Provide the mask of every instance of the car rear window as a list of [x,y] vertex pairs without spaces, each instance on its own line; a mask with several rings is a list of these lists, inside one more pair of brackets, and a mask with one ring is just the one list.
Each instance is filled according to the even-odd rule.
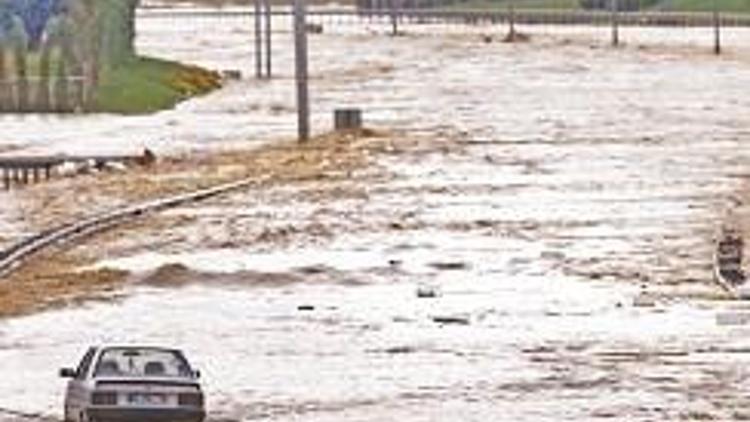
[[98,360],[94,375],[96,377],[130,377],[134,378],[151,377],[192,377],[192,370],[180,351],[171,350],[152,349],[138,348],[110,348],[103,351]]

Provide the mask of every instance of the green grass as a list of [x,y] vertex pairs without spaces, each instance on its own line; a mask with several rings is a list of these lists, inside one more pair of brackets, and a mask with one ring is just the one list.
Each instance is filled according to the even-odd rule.
[[[671,10],[686,11],[708,11],[713,10],[713,0],[670,0],[663,3]],[[721,11],[730,12],[750,12],[750,0],[716,0],[718,6]]]
[[[133,58],[112,69],[104,69],[100,76],[99,87],[95,96],[94,103],[94,111],[124,114],[144,114],[172,108],[180,102],[190,97],[192,93],[187,93],[175,83],[181,73],[195,69],[173,62],[148,58]],[[192,94],[201,94],[206,92],[210,89],[196,89]]]
[[449,7],[457,9],[486,10],[501,9],[505,9],[511,4],[520,9],[580,9],[579,0],[470,0],[466,1],[459,1],[453,4]]
[[[581,9],[579,0],[470,0],[465,2],[459,1],[451,7],[459,9],[479,9],[483,10],[502,9],[507,8],[511,2],[518,9],[556,9],[579,10]],[[650,7],[644,7],[644,10],[687,11],[709,11],[713,10],[713,0],[672,0],[650,1],[642,0],[641,4],[654,3],[656,4]],[[750,0],[716,0],[720,11],[727,12],[741,13],[743,12],[750,13]]]

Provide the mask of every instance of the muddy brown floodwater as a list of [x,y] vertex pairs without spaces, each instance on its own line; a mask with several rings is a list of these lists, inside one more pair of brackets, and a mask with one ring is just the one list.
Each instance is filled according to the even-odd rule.
[[[71,251],[92,267],[128,272],[128,279],[109,293],[110,298],[0,322],[0,372],[9,382],[0,383],[0,408],[59,418],[63,383],[54,379],[56,367],[73,364],[88,344],[106,342],[167,344],[183,347],[204,375],[212,421],[383,421],[738,420],[750,418],[749,326],[720,324],[729,313],[748,315],[748,305],[724,300],[711,281],[712,239],[734,197],[744,195],[750,104],[745,94],[750,78],[750,64],[739,47],[720,59],[686,47],[677,29],[643,31],[638,42],[648,48],[603,49],[592,43],[594,29],[570,33],[550,28],[523,44],[484,43],[477,27],[465,33],[420,29],[404,37],[388,38],[378,34],[328,31],[312,40],[317,127],[322,127],[334,106],[361,105],[371,126],[386,129],[388,142],[372,149],[357,143],[369,158],[352,167],[318,166],[318,177],[280,180],[196,205],[168,211],[133,228],[97,238]],[[74,129],[83,139],[109,133],[104,148],[122,148],[130,137],[152,138],[163,151],[249,147],[285,134],[293,117],[289,65],[292,51],[279,49],[280,79],[265,85],[248,79],[170,112],[146,118],[84,117],[61,121],[10,123],[7,138],[28,149],[58,148]],[[221,67],[252,69],[251,55],[236,42],[249,34],[246,20],[226,18],[220,25],[208,18],[183,25],[144,19],[139,42],[145,52]],[[23,195],[5,194],[9,226],[22,230],[36,222],[10,218],[27,202]],[[123,198],[107,190],[90,208],[112,206]],[[41,126],[60,129],[33,145],[23,145]],[[729,40],[750,45],[750,33],[736,30]]]

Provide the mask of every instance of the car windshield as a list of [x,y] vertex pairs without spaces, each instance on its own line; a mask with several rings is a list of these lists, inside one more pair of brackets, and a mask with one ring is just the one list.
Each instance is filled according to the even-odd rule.
[[180,351],[170,350],[139,348],[109,348],[102,352],[97,363],[94,375],[96,377],[131,377],[135,378],[142,377],[192,377],[192,370]]

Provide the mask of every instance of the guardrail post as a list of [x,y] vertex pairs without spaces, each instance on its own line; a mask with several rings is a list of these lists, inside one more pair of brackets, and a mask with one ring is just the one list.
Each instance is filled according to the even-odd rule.
[[306,0],[294,0],[294,21],[295,43],[295,73],[297,89],[298,131],[298,138],[299,142],[305,142],[309,140],[310,132],[310,122],[308,80],[307,32],[306,27]]

